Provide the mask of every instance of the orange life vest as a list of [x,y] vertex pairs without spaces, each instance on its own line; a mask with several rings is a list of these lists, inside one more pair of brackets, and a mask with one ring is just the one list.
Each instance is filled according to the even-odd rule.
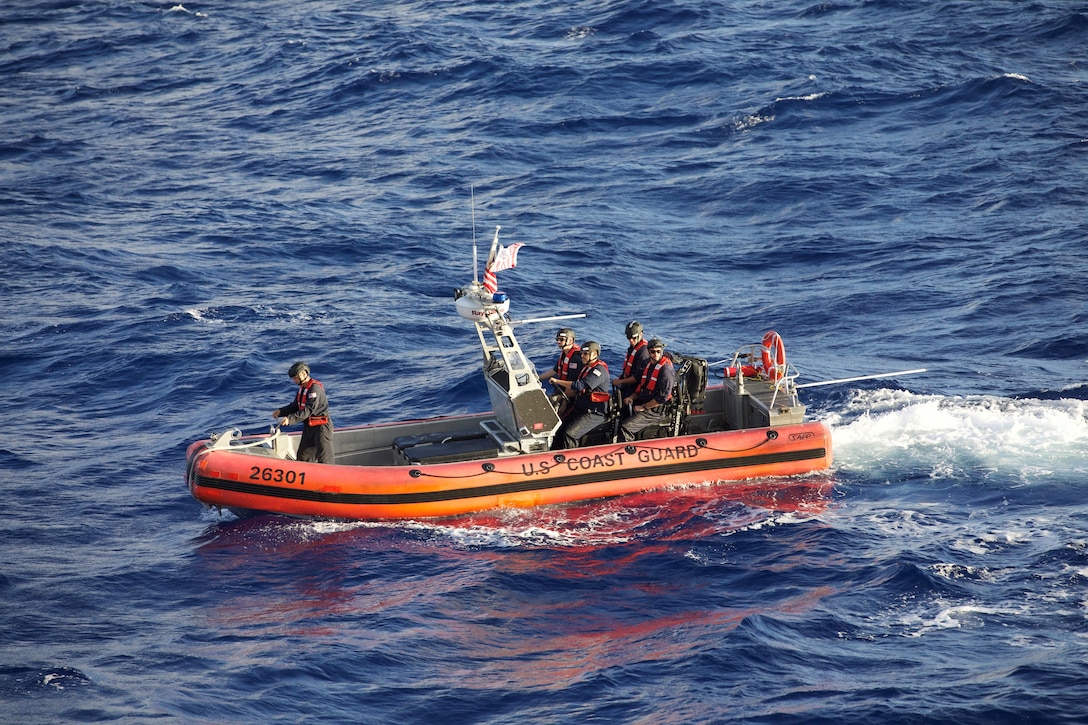
[[638,351],[639,350],[647,345],[647,341],[643,338],[636,344],[629,347],[625,360],[622,375],[619,377],[624,378],[632,376],[636,356]]
[[564,351],[559,357],[556,364],[557,378],[564,381],[570,379],[570,365],[575,356],[579,354],[581,349],[579,345],[573,344],[569,351]]
[[[308,393],[311,386],[315,384],[323,388],[323,384],[311,377],[305,384],[299,386],[296,396],[296,406],[300,411],[306,408],[308,400]],[[319,426],[328,423],[328,415],[324,416],[312,416],[307,419],[306,424],[312,426]]]
[[[635,391],[636,395],[643,392],[647,394],[647,398],[652,397],[657,385],[659,373],[665,366],[672,367],[672,360],[663,354],[660,361],[655,365],[647,367]],[[672,391],[670,390],[665,400],[671,399]]]
[[[587,387],[580,391],[579,395],[587,395],[590,402],[596,407],[603,403],[607,403],[611,397],[608,392],[604,390]],[[584,365],[580,371],[578,376],[578,380],[585,378],[589,372],[599,367],[603,368],[602,371],[605,381],[608,381],[608,369],[607,364],[602,359],[598,358],[591,363]]]

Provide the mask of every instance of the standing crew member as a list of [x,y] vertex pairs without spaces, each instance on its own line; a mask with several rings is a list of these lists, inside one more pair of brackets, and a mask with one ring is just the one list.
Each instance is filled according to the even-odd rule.
[[560,353],[554,367],[538,377],[541,382],[553,381],[553,390],[562,398],[557,407],[557,411],[561,418],[565,418],[571,409],[570,400],[566,396],[564,389],[554,384],[555,380],[571,381],[577,378],[580,365],[580,346],[576,345],[574,331],[570,328],[562,328],[556,333],[556,344],[560,349]]
[[639,432],[649,426],[658,424],[661,420],[664,404],[671,399],[675,381],[675,370],[670,358],[664,355],[664,342],[655,338],[647,344],[650,360],[634,393],[624,399],[624,403],[632,405],[632,414],[622,421],[620,430],[623,441],[628,442],[633,441]]
[[649,362],[649,355],[646,348],[647,344],[643,336],[643,325],[636,320],[629,323],[625,329],[625,335],[629,342],[629,347],[625,358],[623,370],[620,376],[612,381],[612,385],[620,391],[622,397],[626,398],[633,393],[642,377],[643,373]]
[[279,419],[279,426],[286,427],[303,421],[304,426],[297,454],[297,460],[332,464],[334,460],[333,433],[333,424],[330,417],[328,400],[322,384],[310,376],[310,367],[302,361],[293,364],[289,370],[289,377],[299,386],[294,401],[285,407],[273,411],[272,416]]
[[558,386],[574,395],[573,411],[570,418],[564,423],[560,430],[565,448],[569,449],[576,448],[583,437],[606,422],[607,409],[610,398],[608,391],[609,373],[607,365],[600,357],[600,345],[594,341],[587,341],[580,351],[582,366],[577,379],[572,381],[552,381]]

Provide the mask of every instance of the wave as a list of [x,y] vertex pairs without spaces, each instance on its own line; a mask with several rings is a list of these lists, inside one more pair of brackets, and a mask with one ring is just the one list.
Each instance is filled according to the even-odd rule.
[[872,391],[855,391],[842,410],[826,416],[832,431],[837,469],[868,472],[872,476],[897,475],[912,471],[925,471],[932,478],[965,480],[994,475],[1011,476],[1026,484],[1051,478],[1073,480],[1088,471],[1088,401],[1069,398],[1049,400],[1031,398],[1017,399],[989,396],[949,397],[883,389]]

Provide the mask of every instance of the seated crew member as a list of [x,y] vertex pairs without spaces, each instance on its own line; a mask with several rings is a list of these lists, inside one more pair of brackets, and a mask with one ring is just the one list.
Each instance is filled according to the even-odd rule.
[[610,396],[608,391],[609,375],[607,365],[600,357],[600,345],[594,341],[587,341],[580,351],[582,366],[576,379],[571,381],[553,380],[555,384],[571,394],[574,400],[572,413],[557,434],[562,437],[563,447],[568,449],[576,448],[584,436],[605,423]]
[[574,331],[570,328],[561,328],[556,335],[556,343],[560,349],[560,353],[553,368],[538,376],[541,382],[553,381],[553,389],[561,396],[556,412],[564,419],[571,409],[570,399],[566,397],[566,390],[554,384],[554,380],[562,380],[571,381],[577,377],[580,366],[580,354],[581,348],[576,344]]
[[282,408],[273,411],[272,416],[279,419],[279,426],[284,427],[302,422],[304,426],[297,454],[297,460],[332,464],[334,460],[333,435],[333,424],[329,415],[329,404],[322,384],[310,376],[310,367],[304,362],[295,362],[289,370],[289,377],[299,386],[294,401]]
[[675,370],[670,358],[664,355],[664,344],[660,339],[654,338],[647,345],[650,361],[634,393],[624,399],[624,403],[632,406],[632,414],[621,422],[621,439],[626,442],[633,441],[642,429],[661,422],[664,403],[671,399],[675,381]]
[[625,359],[622,374],[617,378],[612,380],[613,387],[619,390],[624,399],[633,393],[649,361],[649,357],[646,347],[647,343],[643,336],[643,327],[639,321],[632,321],[625,327],[625,335],[629,341],[629,345]]

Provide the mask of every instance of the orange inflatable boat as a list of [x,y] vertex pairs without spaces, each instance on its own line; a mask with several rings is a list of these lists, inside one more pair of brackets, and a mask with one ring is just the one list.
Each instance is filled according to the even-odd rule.
[[261,512],[307,517],[378,520],[450,516],[503,507],[529,507],[616,496],[679,485],[736,480],[738,492],[753,487],[751,479],[799,475],[831,467],[831,432],[820,422],[805,422],[805,408],[798,400],[795,377],[780,336],[773,332],[737,351],[722,386],[707,386],[708,362],[700,358],[672,354],[677,383],[658,425],[643,430],[638,440],[623,443],[618,436],[623,404],[614,393],[605,425],[590,433],[576,449],[552,450],[562,421],[515,337],[507,297],[475,281],[455,294],[457,312],[475,325],[483,352],[483,372],[493,408],[487,413],[342,428],[334,432],[335,464],[318,464],[294,460],[299,437],[273,428],[268,435],[243,436],[236,430],[190,444],[187,453],[187,482],[192,495],[204,504],[244,515]]

